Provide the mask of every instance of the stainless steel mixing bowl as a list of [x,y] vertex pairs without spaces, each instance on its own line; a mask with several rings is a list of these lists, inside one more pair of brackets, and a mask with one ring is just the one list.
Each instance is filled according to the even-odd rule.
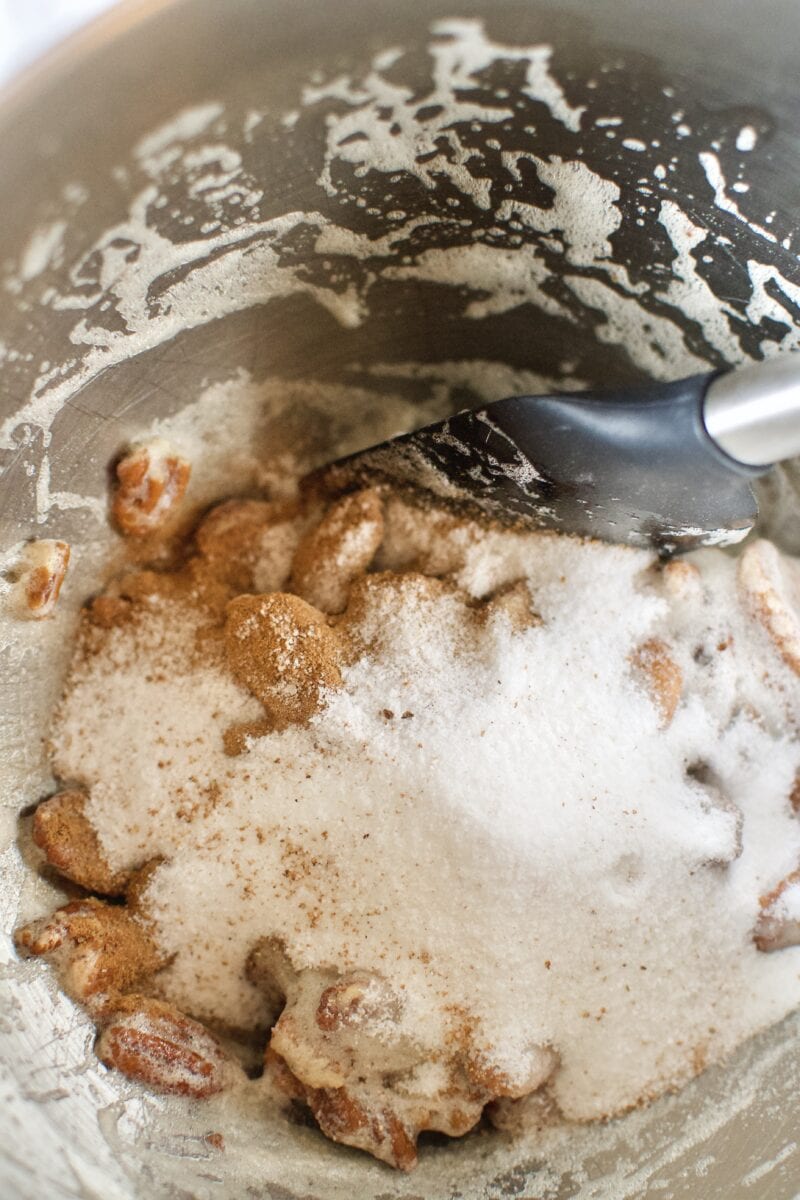
[[[149,0],[123,6],[39,64],[0,97],[0,418],[0,542],[7,574],[25,537],[56,535],[74,543],[74,563],[57,618],[42,625],[4,617],[3,876],[0,892],[4,930],[53,903],[57,889],[27,866],[24,811],[52,785],[41,745],[80,603],[110,542],[103,512],[107,466],[126,439],[222,386],[202,429],[210,457],[238,423],[279,475],[289,456],[305,465],[449,409],[525,385],[663,378],[800,345],[800,12],[794,0],[675,0],[667,6],[638,0],[390,0]],[[3,941],[0,1070],[3,1197],[130,1197],[640,1197],[787,1200],[799,1194],[797,1021],[791,1019],[673,1097],[611,1125],[514,1139],[481,1131],[454,1145],[429,1144],[416,1175],[404,1178],[260,1107],[194,1109],[143,1095],[92,1059],[92,1028],[57,991],[44,965],[17,962],[7,935]],[[775,532],[798,549],[793,487],[788,475],[766,496]],[[253,486],[255,468],[241,464],[235,488]],[[205,503],[224,486],[215,479],[194,500]],[[224,1153],[203,1137],[224,1127]]]

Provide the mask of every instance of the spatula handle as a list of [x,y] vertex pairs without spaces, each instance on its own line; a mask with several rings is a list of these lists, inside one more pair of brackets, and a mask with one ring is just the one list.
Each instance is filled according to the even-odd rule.
[[800,354],[788,354],[722,374],[713,379],[706,392],[703,409],[703,418],[708,433],[720,448],[738,462],[753,466],[766,466],[800,454]]

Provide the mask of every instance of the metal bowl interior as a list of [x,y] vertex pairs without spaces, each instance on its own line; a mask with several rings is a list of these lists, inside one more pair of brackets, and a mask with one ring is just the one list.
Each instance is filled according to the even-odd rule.
[[[125,442],[156,423],[191,441],[198,455],[193,506],[277,480],[288,465],[306,467],[463,406],[519,390],[673,377],[800,347],[800,189],[798,183],[800,16],[793,0],[643,5],[635,0],[565,0],[559,5],[467,0],[345,0],[334,6],[278,0],[180,0],[125,5],[55,52],[7,90],[0,104],[0,277],[0,549],[9,568],[22,540],[36,535],[66,538],[77,551],[58,616],[44,626],[4,617],[0,637],[8,710],[0,750],[4,923],[0,1075],[6,1104],[4,1190],[19,1197],[427,1197],[726,1197],[788,1200],[797,1193],[797,1021],[791,1018],[671,1098],[605,1127],[545,1130],[534,1141],[479,1132],[456,1144],[428,1144],[416,1174],[405,1179],[251,1102],[222,1101],[199,1110],[144,1094],[111,1076],[91,1056],[92,1030],[40,965],[17,962],[8,935],[19,920],[46,909],[58,892],[26,864],[24,813],[51,785],[42,743],[69,649],[76,614],[113,543],[104,512],[108,465]],[[767,486],[764,511],[773,531],[797,551],[795,488],[791,469]],[[203,1135],[224,1126],[227,1150],[219,1154]]]

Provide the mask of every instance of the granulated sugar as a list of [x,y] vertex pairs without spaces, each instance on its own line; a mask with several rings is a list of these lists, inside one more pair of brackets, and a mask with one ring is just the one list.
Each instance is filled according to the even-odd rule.
[[[444,513],[422,513],[396,498],[387,502],[378,571],[448,574],[447,585],[409,574],[375,576],[344,624],[362,650],[342,667],[342,684],[307,722],[251,738],[238,758],[223,753],[223,731],[264,714],[258,702],[234,681],[218,651],[198,652],[202,611],[168,594],[152,598],[144,615],[109,632],[99,654],[85,656],[74,669],[53,733],[56,772],[90,790],[89,814],[111,865],[126,868],[161,857],[146,897],[163,948],[175,958],[161,977],[164,994],[184,1011],[234,1027],[257,1027],[267,1020],[264,996],[243,977],[245,958],[260,938],[280,938],[295,969],[360,970],[388,981],[402,998],[401,1031],[433,1058],[466,1013],[489,1063],[520,1081],[545,1045],[560,1059],[550,1089],[566,1117],[589,1119],[622,1110],[688,1078],[800,1002],[800,949],[764,954],[752,942],[760,901],[800,864],[800,823],[788,800],[800,762],[797,679],[740,593],[736,559],[708,549],[662,571],[648,553],[547,535],[482,529]],[[671,721],[665,723],[658,670],[648,678],[635,665],[640,647],[665,646],[683,690]],[[509,590],[524,579],[534,614],[521,621]]]

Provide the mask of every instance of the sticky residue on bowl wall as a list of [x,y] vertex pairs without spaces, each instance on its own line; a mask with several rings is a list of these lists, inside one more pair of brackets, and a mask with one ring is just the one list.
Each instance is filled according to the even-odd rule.
[[[59,314],[68,352],[62,361],[34,363],[32,392],[0,428],[0,446],[11,447],[25,424],[47,435],[63,404],[103,370],[221,316],[280,299],[306,294],[348,329],[369,321],[371,293],[378,284],[413,280],[458,290],[463,318],[477,320],[527,307],[532,340],[540,313],[624,352],[634,369],[661,379],[800,345],[790,314],[800,301],[800,289],[774,263],[778,237],[790,271],[797,262],[791,234],[745,213],[751,194],[734,200],[725,178],[720,141],[707,128],[700,139],[677,109],[658,138],[646,133],[635,115],[625,119],[569,102],[554,73],[550,46],[514,47],[493,43],[476,20],[450,20],[434,25],[426,90],[401,82],[405,53],[397,48],[377,55],[363,74],[310,83],[289,115],[248,110],[244,117],[228,115],[217,101],[187,109],[142,139],[114,175],[133,192],[126,218],[103,230],[72,260],[65,217],[35,229],[4,283],[15,303]],[[258,169],[259,151],[278,128],[291,145],[310,140],[324,127],[324,150],[318,166],[318,209],[283,212]],[[715,290],[710,267],[738,238],[749,240],[736,248],[750,295],[738,302]],[[757,149],[757,129],[741,124],[727,131],[726,153],[739,187],[746,158]],[[81,501],[49,491],[40,459],[37,516]],[[675,165],[695,161],[698,195],[683,196],[674,181]],[[632,266],[638,229],[648,242],[651,261]],[[72,184],[64,206],[81,207],[81,186]],[[586,97],[602,96],[602,66]]]
[[[494,42],[476,20],[449,20],[436,25],[417,47],[387,48],[353,73],[311,78],[284,108],[224,106],[214,94],[146,134],[109,175],[108,188],[126,204],[110,226],[84,224],[91,200],[81,180],[68,184],[48,221],[37,215],[16,262],[0,267],[8,304],[49,324],[64,353],[43,360],[36,345],[0,343],[0,367],[19,369],[30,382],[0,429],[0,449],[15,450],[12,467],[33,482],[29,518],[56,532],[68,509],[85,514],[87,543],[105,536],[105,478],[101,470],[87,496],[51,482],[51,453],[58,414],[107,369],[247,308],[304,298],[348,331],[370,328],[388,288],[429,288],[476,337],[470,359],[426,362],[383,354],[349,363],[342,383],[303,381],[259,380],[244,367],[185,396],[183,411],[157,423],[194,462],[192,504],[205,505],[222,494],[235,471],[241,487],[279,487],[281,478],[314,463],[320,441],[287,438],[292,408],[311,417],[333,452],[393,434],[466,399],[594,383],[592,351],[607,347],[632,377],[667,378],[800,347],[798,255],[792,232],[748,180],[748,166],[768,147],[769,124],[759,113],[705,116],[670,86],[660,87],[651,113],[617,114],[605,85],[616,68],[601,63],[581,85],[562,72],[558,54],[547,45],[515,46]],[[165,1133],[159,1100],[131,1096],[87,1057],[86,1025],[41,976],[24,967],[17,982],[22,1009],[62,1034],[59,1065],[38,1053],[10,1105],[23,1124],[30,1095],[100,1115],[74,1136],[75,1173],[88,1190],[98,1161],[121,1190],[152,1147],[179,1184],[209,1168],[204,1131],[225,1114],[210,1108],[197,1117],[176,1106],[175,1132]],[[627,1119],[624,1130],[597,1128],[570,1139],[550,1129],[536,1148],[551,1165],[536,1177],[536,1192],[553,1195],[569,1173],[580,1196],[633,1197],[737,1115],[757,1088],[769,1096],[771,1070],[781,1053],[774,1050],[748,1052],[730,1075],[714,1081],[705,1105],[688,1095]],[[265,1134],[262,1113],[242,1114],[241,1177],[264,1180],[291,1150],[302,1195],[317,1186],[349,1200],[354,1178],[315,1139],[301,1145],[280,1126]],[[42,638],[17,634],[10,677],[22,690],[29,660],[66,640],[72,613],[99,560],[90,548],[78,551],[66,607]],[[433,1200],[456,1188],[479,1195],[474,1157],[465,1145],[421,1167],[413,1188]],[[47,710],[46,689],[17,730],[7,789],[32,801],[47,781],[33,750],[17,751]],[[535,372],[487,353],[482,325],[512,316],[530,336]],[[481,1162],[488,1194],[502,1175],[510,1191],[533,1172],[532,1149],[497,1143]],[[265,163],[302,148],[314,179],[291,212]],[[29,879],[16,850],[16,825],[8,821],[1,899],[13,921]],[[535,348],[540,329],[557,330],[566,350],[553,361]],[[721,262],[736,269],[736,289],[719,282]],[[375,1175],[377,1189],[400,1196],[403,1186]],[[784,483],[778,499],[794,516],[794,492]]]

